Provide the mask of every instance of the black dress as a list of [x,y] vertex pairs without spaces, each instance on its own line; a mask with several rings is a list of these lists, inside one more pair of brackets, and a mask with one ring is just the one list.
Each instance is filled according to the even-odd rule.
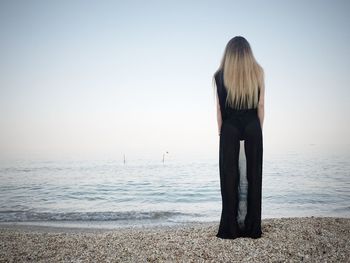
[[[222,122],[219,149],[219,162],[220,182],[222,201],[222,211],[219,229],[216,237],[227,239],[233,239],[239,237],[247,237],[258,238],[262,236],[261,225],[262,176],[263,160],[263,139],[261,126],[257,112],[257,108],[251,109],[235,109],[225,105],[227,93],[223,80],[223,73],[221,69],[215,76],[216,83],[219,101],[222,117]],[[240,192],[240,176],[241,174],[239,166],[240,147],[242,139],[244,142],[244,149],[246,160],[246,176],[248,188],[246,197],[242,196]],[[238,217],[239,203],[243,197],[246,201],[247,207],[243,225],[238,223]]]

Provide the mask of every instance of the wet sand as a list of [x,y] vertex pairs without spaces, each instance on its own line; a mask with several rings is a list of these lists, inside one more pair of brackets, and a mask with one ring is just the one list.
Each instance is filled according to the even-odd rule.
[[349,262],[350,256],[350,218],[320,217],[305,217],[301,218],[285,218],[263,219],[262,224],[262,237],[257,239],[245,238],[239,238],[232,240],[216,238],[219,223],[196,223],[174,226],[144,227],[128,227],[117,229],[105,229],[29,226],[21,225],[6,225],[0,224],[0,262],[286,262]]

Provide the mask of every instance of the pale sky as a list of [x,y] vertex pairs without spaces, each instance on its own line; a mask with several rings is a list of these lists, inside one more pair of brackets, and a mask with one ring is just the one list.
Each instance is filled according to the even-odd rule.
[[211,82],[214,71],[218,68],[226,43],[236,35],[244,36],[250,43],[256,58],[265,71],[266,79],[264,137],[264,152],[280,151],[301,145],[332,145],[350,149],[350,88],[350,1],[243,1],[193,1],[33,1],[1,0],[0,7],[0,158],[120,158],[125,154],[130,158],[157,158],[167,151],[175,158],[217,158],[219,138],[217,134],[216,109]]

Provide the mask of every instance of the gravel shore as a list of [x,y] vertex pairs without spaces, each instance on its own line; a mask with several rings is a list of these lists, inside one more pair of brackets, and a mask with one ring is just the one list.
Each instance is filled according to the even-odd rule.
[[131,227],[111,230],[103,229],[76,229],[15,225],[0,225],[0,262],[157,262],[303,262],[350,262],[350,218],[320,217],[303,217],[301,218],[281,218],[263,219],[262,224],[262,237],[258,239],[244,238],[239,238],[232,240],[215,238],[218,228],[218,223],[194,223],[180,226],[144,227]]

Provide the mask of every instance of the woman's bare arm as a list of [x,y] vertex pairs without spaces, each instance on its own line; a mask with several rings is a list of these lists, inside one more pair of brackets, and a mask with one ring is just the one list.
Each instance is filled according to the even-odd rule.
[[258,116],[260,121],[261,127],[262,128],[263,128],[264,116],[265,109],[264,105],[265,95],[265,87],[263,86],[260,91],[260,96],[258,106]]
[[220,137],[221,133],[222,117],[221,112],[219,101],[218,96],[216,96],[217,106],[217,118],[218,130],[218,134]]

